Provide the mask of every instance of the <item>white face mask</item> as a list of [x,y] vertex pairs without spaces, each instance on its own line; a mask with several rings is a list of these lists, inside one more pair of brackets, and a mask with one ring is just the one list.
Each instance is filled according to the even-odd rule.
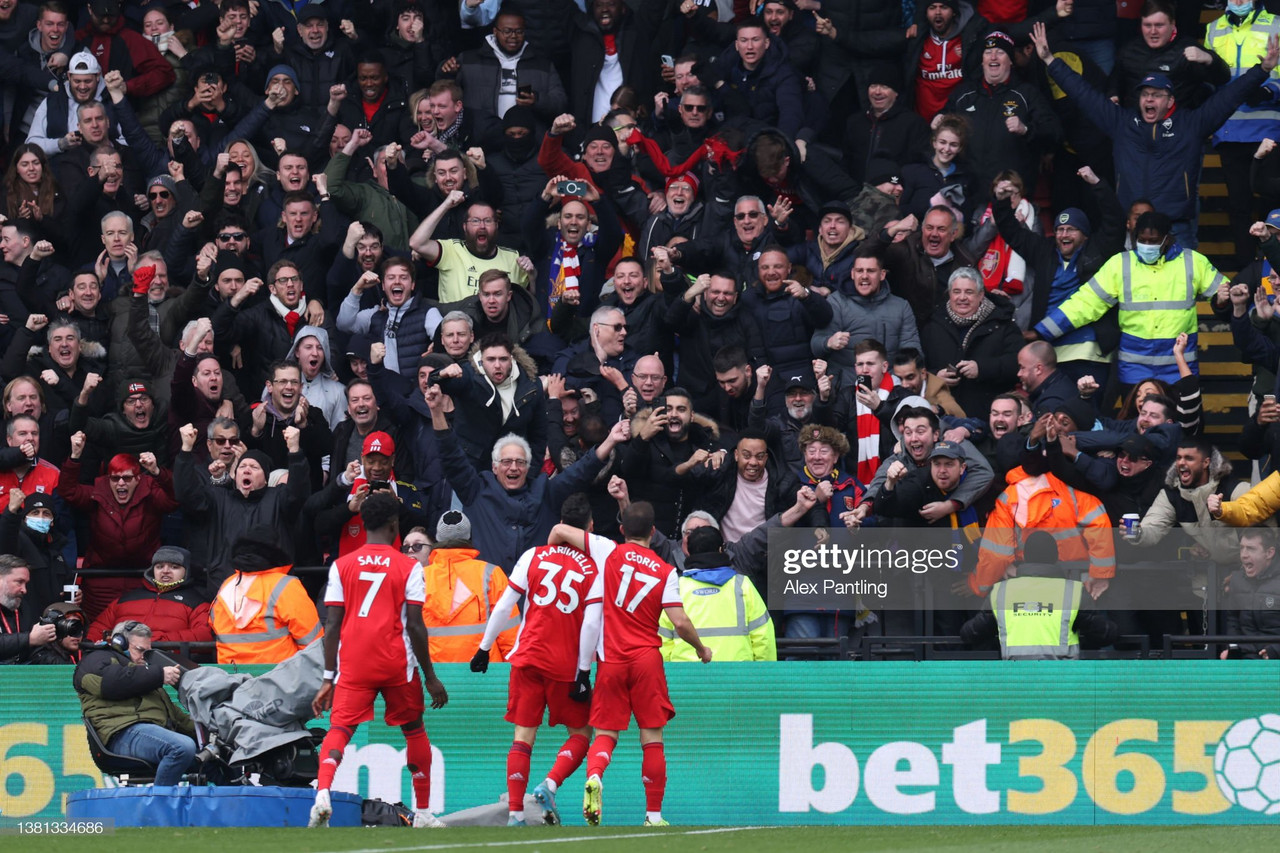
[[1153,264],[1159,259],[1161,252],[1161,244],[1135,243],[1134,250],[1140,261],[1147,264]]
[[1254,7],[1253,2],[1239,4],[1227,2],[1226,7],[1228,13],[1233,14],[1239,17],[1245,17],[1253,11]]

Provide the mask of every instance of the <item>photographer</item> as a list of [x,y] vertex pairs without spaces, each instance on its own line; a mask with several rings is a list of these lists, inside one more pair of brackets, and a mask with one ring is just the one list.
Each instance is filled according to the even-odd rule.
[[56,602],[46,608],[40,619],[40,625],[52,625],[56,632],[56,641],[35,648],[28,663],[34,665],[47,665],[78,664],[82,658],[81,644],[86,631],[85,617],[79,605],[67,602]]

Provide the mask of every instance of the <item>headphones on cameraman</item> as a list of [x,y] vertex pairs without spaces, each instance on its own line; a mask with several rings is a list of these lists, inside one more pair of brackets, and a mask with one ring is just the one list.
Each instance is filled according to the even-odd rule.
[[59,640],[68,637],[83,637],[85,632],[85,622],[82,613],[78,611],[73,614],[56,611],[47,611],[39,618],[38,625],[55,625],[56,635]]
[[121,625],[121,630],[113,634],[109,639],[108,643],[111,649],[122,654],[129,655],[130,651],[130,645],[127,634],[141,625],[141,621],[131,620]]

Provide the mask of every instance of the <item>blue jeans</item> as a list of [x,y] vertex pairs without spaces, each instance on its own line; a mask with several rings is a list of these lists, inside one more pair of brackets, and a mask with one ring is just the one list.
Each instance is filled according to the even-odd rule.
[[172,786],[177,784],[189,767],[193,764],[197,748],[195,741],[187,735],[169,730],[157,725],[148,723],[139,723],[131,726],[113,737],[109,746],[113,752],[158,764],[154,785],[159,786]]

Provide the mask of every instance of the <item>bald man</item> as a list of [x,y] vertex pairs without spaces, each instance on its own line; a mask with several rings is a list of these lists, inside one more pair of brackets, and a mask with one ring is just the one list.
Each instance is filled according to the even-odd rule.
[[1052,344],[1042,341],[1035,341],[1025,345],[1018,353],[1018,377],[1029,396],[1032,412],[1055,411],[1061,404],[1077,398],[1079,394],[1075,384],[1065,372],[1058,369],[1056,352]]

